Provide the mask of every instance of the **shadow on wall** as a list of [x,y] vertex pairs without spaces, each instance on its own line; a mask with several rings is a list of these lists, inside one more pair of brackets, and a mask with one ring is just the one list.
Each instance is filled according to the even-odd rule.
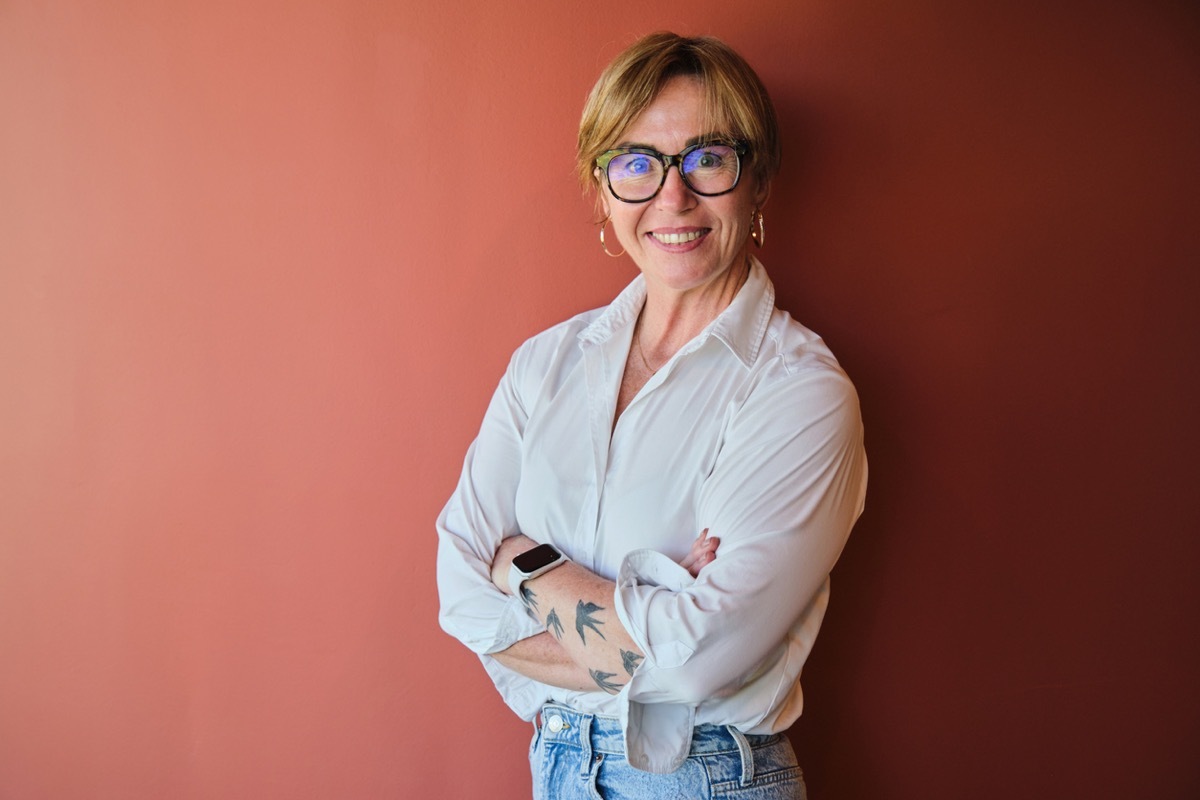
[[[1195,713],[1185,708],[1197,649],[1179,643],[1178,624],[1197,612],[1182,565],[1195,562],[1191,492],[1197,429],[1186,410],[1197,398],[1197,377],[1178,366],[1197,362],[1194,316],[1198,153],[1196,17],[1173,5],[1103,3],[1093,8],[951,9],[917,22],[872,8],[874,36],[860,28],[853,55],[764,78],[773,90],[784,135],[784,165],[767,208],[768,242],[761,255],[778,289],[778,304],[825,338],[860,390],[870,471],[866,508],[833,575],[830,611],[804,674],[805,712],[790,733],[814,796],[867,797],[999,796],[1022,787],[1044,797],[1093,787],[1101,796],[1175,796],[1194,777]],[[908,792],[889,781],[908,774]]]
[[[817,645],[804,671],[805,711],[789,732],[812,796],[825,796],[833,786],[841,797],[886,797],[879,770],[870,761],[874,750],[865,739],[872,714],[866,702],[870,692],[862,675],[870,654],[867,648],[882,602],[877,589],[884,568],[887,532],[877,521],[889,518],[888,448],[877,447],[886,436],[880,407],[886,396],[886,384],[876,370],[869,331],[851,331],[846,322],[858,315],[844,304],[856,301],[858,293],[847,265],[816,249],[838,232],[838,198],[854,195],[852,186],[833,187],[828,183],[846,174],[839,169],[833,141],[849,141],[845,131],[833,130],[841,118],[831,109],[814,109],[795,87],[772,88],[782,134],[783,164],[766,210],[768,242],[760,254],[777,288],[777,305],[823,336],[853,379],[859,392],[867,438],[870,478],[867,504],[833,575],[831,605]],[[868,153],[886,143],[863,141],[869,136],[884,136],[861,119],[842,122]]]

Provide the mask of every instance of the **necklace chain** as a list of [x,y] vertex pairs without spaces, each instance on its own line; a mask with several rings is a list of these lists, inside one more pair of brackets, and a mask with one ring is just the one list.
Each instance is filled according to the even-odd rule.
[[[657,367],[651,366],[645,355],[641,339],[642,324],[644,315],[644,308],[636,323],[634,337],[634,342],[640,358],[645,368],[649,370],[651,375],[655,374],[671,359],[669,358]],[[748,279],[751,269],[750,257],[747,255],[745,262],[745,270],[741,276],[734,293],[735,297]]]
[[650,371],[653,376],[663,365],[660,364],[659,367],[652,367],[645,356],[641,341],[642,319],[639,317],[637,328],[635,332],[635,343],[640,357],[645,367]]

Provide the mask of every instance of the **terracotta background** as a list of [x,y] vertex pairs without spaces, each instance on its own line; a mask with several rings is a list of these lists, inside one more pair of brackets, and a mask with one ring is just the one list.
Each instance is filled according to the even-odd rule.
[[638,34],[661,28],[721,35],[748,56],[774,94],[785,128],[785,169],[767,209],[766,261],[783,306],[829,339],[863,395],[872,473],[867,509],[834,576],[833,606],[805,676],[809,708],[792,732],[815,799],[1200,796],[1197,490],[1200,216],[1200,14],[1185,1],[833,0],[577,4],[513,2],[0,0],[0,798],[526,798],[528,728],[504,709],[474,657],[437,629],[432,526],[509,354],[528,334],[613,296],[634,274],[630,262],[606,259],[572,174],[573,136],[584,96],[602,65]]

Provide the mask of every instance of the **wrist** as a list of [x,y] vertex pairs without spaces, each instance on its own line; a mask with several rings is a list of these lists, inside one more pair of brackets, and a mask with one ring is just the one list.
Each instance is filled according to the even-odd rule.
[[512,559],[507,575],[508,593],[518,597],[521,597],[521,585],[525,582],[540,576],[560,566],[569,560],[551,544],[541,544],[519,554]]
[[497,589],[506,594],[510,594],[508,577],[513,559],[522,553],[537,546],[536,542],[522,534],[518,534],[502,539],[493,556],[490,578]]

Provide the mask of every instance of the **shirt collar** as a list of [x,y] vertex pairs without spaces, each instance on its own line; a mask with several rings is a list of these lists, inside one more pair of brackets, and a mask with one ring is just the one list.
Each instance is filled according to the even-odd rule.
[[[684,350],[691,351],[701,346],[708,337],[714,337],[725,344],[748,368],[757,358],[774,306],[774,288],[761,263],[754,256],[750,256],[750,271],[747,279],[733,300]],[[638,275],[597,318],[580,333],[578,339],[585,344],[600,344],[610,339],[617,331],[633,325],[645,301],[646,291],[644,276]]]

